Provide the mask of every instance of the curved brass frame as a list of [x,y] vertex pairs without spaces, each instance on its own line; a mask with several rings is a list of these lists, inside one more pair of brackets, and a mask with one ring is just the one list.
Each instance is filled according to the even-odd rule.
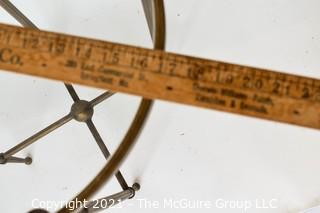
[[[152,106],[152,100],[142,99],[138,110],[132,123],[123,140],[116,151],[111,157],[104,167],[92,181],[72,200],[75,201],[83,201],[88,199],[94,195],[113,175],[119,168],[121,164],[130,151],[134,144],[147,118],[149,113]],[[151,25],[155,28],[153,31],[154,48],[157,49],[164,50],[165,46],[165,36],[166,32],[165,23],[165,17],[164,4],[163,0],[153,0],[155,19],[155,25]],[[59,213],[71,212],[71,210],[66,208],[59,210]]]

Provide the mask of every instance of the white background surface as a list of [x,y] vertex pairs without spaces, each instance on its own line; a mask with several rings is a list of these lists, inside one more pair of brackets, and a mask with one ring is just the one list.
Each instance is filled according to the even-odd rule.
[[[297,212],[320,205],[320,131],[182,105],[157,101],[146,126],[134,150],[121,169],[129,183],[140,181],[142,188],[135,199],[124,204],[124,208],[110,210],[110,212],[227,212],[235,213],[245,212],[242,208],[233,209],[228,205],[217,209],[217,201],[247,201],[253,204],[256,199],[268,201],[275,199],[276,209],[264,209],[250,208],[246,212]],[[167,28],[167,50],[174,52],[305,75],[320,78],[320,28],[319,1],[315,0],[240,0],[172,0],[166,2]],[[19,154],[18,156],[32,155],[35,161],[31,166],[19,165],[0,166],[0,212],[24,212],[31,208],[31,201],[36,198],[42,201],[64,201],[69,199],[85,186],[106,162],[85,126],[73,121]],[[14,0],[15,4],[42,29],[68,33],[147,47],[152,47],[140,0],[94,0],[88,1],[64,0]],[[0,151],[6,150],[67,113],[72,103],[62,83],[0,72]],[[110,150],[114,151],[126,130],[139,102],[139,98],[122,94],[113,97],[97,107],[94,120]],[[176,209],[162,205],[165,199],[211,201],[212,209]],[[76,87],[81,97],[89,100],[104,91],[82,87]],[[98,193],[97,198],[121,190],[113,179]],[[160,203],[160,209],[143,208],[137,199],[144,199]],[[2,8],[0,14],[0,22],[17,24]]]

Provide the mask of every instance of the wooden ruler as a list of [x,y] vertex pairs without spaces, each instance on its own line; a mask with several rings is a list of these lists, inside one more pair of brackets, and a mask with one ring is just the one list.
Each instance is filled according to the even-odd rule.
[[0,69],[84,85],[137,95],[152,99],[160,99],[245,115],[320,129],[320,81],[315,79],[244,66],[209,60],[114,43],[62,34],[35,30],[0,24]]

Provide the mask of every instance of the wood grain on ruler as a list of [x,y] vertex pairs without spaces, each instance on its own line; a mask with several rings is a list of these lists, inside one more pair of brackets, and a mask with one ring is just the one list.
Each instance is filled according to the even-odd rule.
[[250,116],[320,129],[320,81],[315,79],[276,72],[260,69],[169,53],[108,42],[49,32],[32,30],[8,25],[0,24],[0,69],[74,83],[138,95],[154,99],[161,99]]

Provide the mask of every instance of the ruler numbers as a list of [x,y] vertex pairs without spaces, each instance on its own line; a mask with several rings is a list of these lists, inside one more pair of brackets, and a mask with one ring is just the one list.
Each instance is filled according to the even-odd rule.
[[[320,85],[319,81],[302,77],[282,74],[264,70],[229,64],[221,62],[216,62],[173,54],[164,54],[160,51],[152,52],[141,48],[131,47],[124,45],[106,44],[105,42],[93,41],[89,42],[85,39],[75,37],[67,38],[65,36],[51,35],[46,33],[31,31],[27,31],[9,26],[0,28],[0,43],[14,47],[18,47],[30,50],[34,49],[39,52],[43,52],[47,51],[53,54],[60,55],[64,54],[66,50],[73,52],[74,59],[89,60],[93,62],[108,65],[120,65],[127,68],[141,72],[149,72],[156,73],[173,77],[186,78],[194,81],[225,85],[243,89],[253,90],[279,96],[297,99],[303,99],[311,101],[320,101]],[[145,75],[140,74],[140,77]]]
[[252,116],[316,128],[320,128],[320,81],[315,79],[261,69],[181,55],[177,54],[85,38],[23,28],[0,24],[0,68],[13,71],[66,81],[118,91],[127,92],[150,98],[157,98]]

